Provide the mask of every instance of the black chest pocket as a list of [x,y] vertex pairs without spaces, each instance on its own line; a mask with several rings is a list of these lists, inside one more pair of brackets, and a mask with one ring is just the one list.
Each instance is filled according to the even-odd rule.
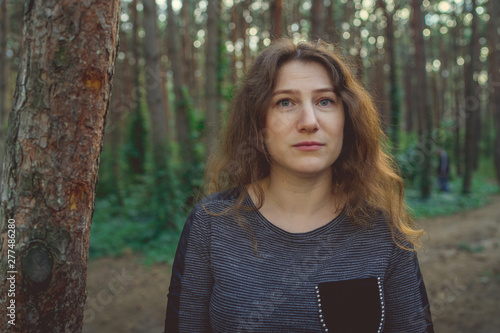
[[320,284],[315,287],[317,296],[320,322],[326,332],[351,333],[381,333],[383,329],[383,325],[385,316],[385,307],[383,295],[383,286],[380,278],[365,278],[349,280],[326,282]]

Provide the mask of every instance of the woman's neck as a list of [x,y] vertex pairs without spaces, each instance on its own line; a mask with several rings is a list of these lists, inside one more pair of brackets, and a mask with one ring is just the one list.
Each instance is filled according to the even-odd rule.
[[[270,176],[260,181],[259,184],[262,188],[264,193],[264,202],[259,211],[272,223],[283,229],[292,232],[304,232],[312,230],[325,224],[332,220],[340,212],[336,209],[338,206],[336,200],[332,192],[332,177],[331,173],[325,173],[320,175],[308,177],[292,176],[275,171],[271,172]],[[251,186],[250,189],[250,195],[255,203],[256,195]]]

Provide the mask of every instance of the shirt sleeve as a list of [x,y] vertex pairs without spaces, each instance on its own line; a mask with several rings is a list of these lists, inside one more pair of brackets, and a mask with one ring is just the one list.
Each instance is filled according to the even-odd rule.
[[384,332],[430,333],[434,333],[429,304],[425,287],[415,252],[403,249],[395,244],[390,260],[387,274],[384,283],[384,290],[385,310],[386,318],[384,326]]
[[185,333],[192,332],[200,333],[211,332],[209,317],[209,307],[213,286],[213,279],[210,264],[210,240],[211,242],[210,222],[202,208],[199,211],[194,213],[189,234],[189,240],[186,251],[184,263],[185,263],[179,306],[179,332]]
[[194,214],[194,209],[187,219],[180,237],[174,260],[169,288],[168,299],[165,322],[165,333],[179,333],[179,306],[182,283],[182,278],[184,274],[185,260],[186,253],[190,232],[192,222]]

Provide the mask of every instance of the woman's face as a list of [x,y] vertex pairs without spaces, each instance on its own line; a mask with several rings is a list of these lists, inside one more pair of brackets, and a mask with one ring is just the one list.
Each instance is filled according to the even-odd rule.
[[294,60],[283,64],[278,73],[277,82],[266,117],[266,128],[265,143],[271,157],[271,170],[303,177],[331,173],[331,167],[341,152],[343,140],[344,112],[341,99],[335,94],[333,85],[325,68],[318,63]]

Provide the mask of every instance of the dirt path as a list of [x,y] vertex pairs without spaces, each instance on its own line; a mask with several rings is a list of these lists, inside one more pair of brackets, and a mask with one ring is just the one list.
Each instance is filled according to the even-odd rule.
[[[430,238],[426,242],[426,251],[419,254],[422,272],[426,283],[436,330],[439,333],[500,333],[500,196],[492,197],[492,202],[484,208],[452,216],[419,221],[420,225],[428,232]],[[163,332],[163,326],[170,269],[165,265],[143,266],[136,257],[128,256],[120,258],[107,258],[91,262],[88,271],[88,296],[85,313],[83,333],[158,333]]]

